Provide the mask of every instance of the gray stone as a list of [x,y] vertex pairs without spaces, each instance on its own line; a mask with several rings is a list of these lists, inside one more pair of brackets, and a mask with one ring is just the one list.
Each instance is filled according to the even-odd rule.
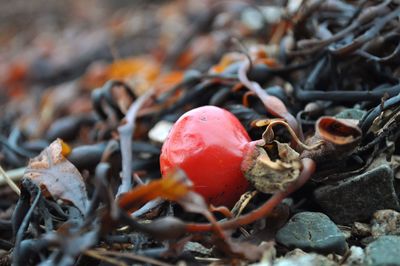
[[373,242],[368,245],[365,250],[365,256],[364,265],[371,266],[400,266],[400,236],[382,236]]
[[371,228],[369,224],[357,222],[354,222],[354,223],[351,229],[352,235],[353,235],[357,237],[366,237],[371,235]]
[[194,242],[188,241],[184,246],[183,250],[186,251],[193,252],[197,254],[199,254],[205,256],[211,256],[212,252],[212,249],[209,249],[205,247],[199,243],[198,242]]
[[366,111],[365,111],[358,109],[346,109],[334,116],[337,118],[346,119],[350,119],[361,120],[364,115],[365,115]]
[[299,248],[306,251],[313,251],[324,254],[332,253],[343,254],[347,249],[347,244],[344,235],[334,223],[325,214],[316,212],[303,212],[295,215],[288,221],[288,223],[277,232],[276,237],[277,242],[289,248]]
[[345,224],[350,224],[356,221],[369,221],[373,213],[378,210],[385,209],[392,209],[399,210],[400,206],[393,184],[393,172],[391,168],[387,163],[357,176],[349,178],[334,185],[328,185],[317,189],[314,193],[317,203],[323,208],[324,212],[330,216],[336,223]]
[[379,236],[388,235],[400,235],[400,213],[396,211],[392,210],[381,210],[374,213],[373,218],[371,222],[371,229],[372,235],[374,238],[378,238]]

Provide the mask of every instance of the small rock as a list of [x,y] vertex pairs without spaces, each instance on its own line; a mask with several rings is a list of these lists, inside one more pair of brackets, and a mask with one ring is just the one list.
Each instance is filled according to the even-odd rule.
[[365,250],[365,256],[364,265],[371,266],[399,266],[400,264],[399,254],[400,254],[400,236],[381,236],[376,240],[368,245]]
[[363,264],[365,253],[364,255],[364,250],[360,247],[355,246],[351,246],[350,251],[350,256],[348,257],[343,265],[346,266],[362,266]]
[[277,259],[273,265],[276,266],[305,266],[314,265],[333,266],[337,266],[338,264],[324,256],[318,254],[310,253],[311,254],[306,253],[301,250],[297,249],[296,249],[291,252],[287,253],[285,257]]
[[276,235],[276,241],[289,248],[300,248],[306,251],[313,251],[325,254],[332,253],[344,254],[347,249],[347,245],[343,234],[335,224],[325,214],[316,212],[302,212],[293,216],[284,227],[279,230]]
[[358,109],[352,108],[354,109],[346,109],[342,111],[336,115],[334,116],[337,118],[348,119],[361,120],[364,115],[365,115],[366,111],[365,111]]
[[155,126],[149,131],[148,135],[149,139],[155,142],[162,144],[166,139],[173,125],[173,123],[166,121],[162,120],[155,124]]
[[359,222],[354,222],[353,226],[352,227],[352,233],[354,236],[361,237],[366,237],[371,235],[371,228],[368,224]]
[[339,229],[340,229],[344,236],[346,240],[352,237],[352,228],[347,226],[339,225],[337,225]]
[[400,235],[400,213],[396,211],[392,210],[381,210],[374,213],[373,218],[371,222],[371,227],[372,235],[374,238],[378,238],[379,236],[388,235]]
[[209,249],[205,247],[199,243],[197,242],[192,242],[190,241],[186,243],[183,249],[185,251],[187,251],[202,255],[203,256],[210,256],[212,253],[212,249]]
[[362,246],[366,246],[370,244],[371,243],[376,240],[376,239],[371,236],[369,236],[362,238],[360,241],[360,245]]
[[362,174],[340,182],[334,185],[328,185],[317,189],[314,193],[317,202],[334,221],[341,224],[350,224],[355,221],[364,221],[369,220],[375,211],[383,209],[392,209],[399,210],[400,206],[393,184],[393,172],[391,168],[387,163]]

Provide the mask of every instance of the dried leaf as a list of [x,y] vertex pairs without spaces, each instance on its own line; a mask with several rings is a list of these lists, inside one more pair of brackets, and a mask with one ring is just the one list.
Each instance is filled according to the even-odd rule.
[[134,89],[136,95],[141,95],[145,93],[149,88],[153,86],[160,73],[160,67],[159,63],[155,61],[152,57],[145,56],[141,57],[133,57],[125,59],[118,60],[113,63],[109,66],[108,79],[119,79],[126,80]]
[[233,52],[229,53],[226,53],[222,58],[219,63],[215,65],[210,69],[210,73],[222,73],[228,67],[233,63],[239,61],[243,59],[243,55],[239,53]]
[[132,212],[136,210],[149,201],[160,197],[169,200],[174,201],[178,201],[182,199],[190,190],[189,185],[175,174],[172,174],[159,180],[152,181],[148,184],[135,187],[135,188],[128,192],[122,195],[119,200],[119,206],[123,209],[127,211]]
[[183,171],[179,170],[171,173],[162,179],[153,181],[145,185],[141,185],[122,195],[119,200],[119,206],[123,209],[129,212],[132,212],[138,209],[146,203],[157,198],[162,198],[179,203],[185,210],[189,212],[202,214],[207,217],[211,215],[206,202],[202,196],[192,190],[192,186],[190,181],[186,176]]
[[227,241],[223,232],[212,213],[211,213],[205,200],[201,195],[193,191],[191,183],[183,171],[179,170],[173,172],[159,180],[153,181],[148,184],[139,186],[121,196],[119,200],[119,206],[123,209],[130,212],[134,211],[147,202],[156,198],[162,198],[174,201],[180,204],[183,208],[185,210],[189,212],[201,214],[209,220],[213,225],[218,237],[224,241]]
[[70,148],[62,140],[58,139],[52,143],[36,157],[30,160],[29,164],[24,174],[23,178],[30,180],[41,188],[44,195],[50,196],[57,200],[60,199],[67,202],[70,202],[74,205],[84,214],[88,205],[88,199],[85,184],[81,175],[75,166],[67,160],[64,156],[70,152]]

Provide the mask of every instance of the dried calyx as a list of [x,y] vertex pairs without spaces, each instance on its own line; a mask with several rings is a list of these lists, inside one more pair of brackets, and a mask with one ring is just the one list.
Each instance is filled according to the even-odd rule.
[[286,127],[293,138],[293,143],[298,147],[304,149],[313,149],[302,143],[288,123],[281,119],[271,119],[269,120],[261,120],[256,123],[257,126],[267,126],[264,132],[261,140],[250,142],[247,147],[244,159],[241,165],[241,169],[248,181],[259,191],[266,193],[273,193],[286,190],[290,184],[294,182],[300,174],[302,167],[300,159],[300,154],[288,144],[279,142],[274,139],[273,125],[282,125]]
[[[241,169],[248,181],[259,191],[266,193],[273,193],[286,190],[300,175],[302,169],[301,158],[309,158],[316,162],[320,162],[332,157],[351,154],[361,139],[361,131],[351,119],[339,119],[332,117],[321,117],[316,124],[315,134],[302,143],[292,129],[284,120],[280,119],[263,120],[256,123],[257,126],[267,126],[263,134],[263,138],[249,143],[246,152],[244,159],[241,165]],[[273,126],[280,124],[286,127],[291,135],[294,148],[287,144],[278,142],[274,138]]]
[[275,140],[270,143],[264,144],[264,141],[256,141],[249,144],[250,146],[241,166],[242,171],[249,182],[259,191],[266,193],[273,193],[285,190],[292,182],[296,180],[300,173],[302,166],[300,160],[300,155],[286,143],[281,143]]
[[306,140],[306,144],[311,145],[318,142],[323,142],[323,144],[317,149],[305,151],[301,154],[301,158],[311,158],[317,162],[322,162],[351,154],[357,146],[360,141],[362,136],[362,132],[356,124],[356,121],[349,119],[340,119],[332,117],[322,117],[317,121],[316,126],[315,135]]

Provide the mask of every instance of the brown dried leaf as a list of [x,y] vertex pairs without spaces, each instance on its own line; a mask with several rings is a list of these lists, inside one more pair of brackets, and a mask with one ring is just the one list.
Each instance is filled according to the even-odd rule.
[[223,242],[228,241],[225,236],[221,228],[213,215],[210,211],[206,202],[201,195],[193,191],[191,183],[183,171],[178,169],[175,171],[170,173],[165,177],[159,180],[153,181],[148,184],[139,186],[122,195],[119,200],[119,206],[126,211],[134,211],[147,202],[156,198],[162,198],[174,201],[181,205],[183,209],[189,212],[201,214],[209,220],[213,224],[216,234]]
[[136,210],[149,201],[158,198],[162,198],[179,203],[186,211],[196,213],[202,214],[206,216],[210,215],[207,203],[201,195],[193,191],[190,180],[188,179],[183,171],[179,170],[171,173],[162,179],[156,180],[144,185],[138,186],[123,195],[119,198],[119,206],[126,211],[131,212]]
[[119,206],[123,209],[127,211],[132,212],[136,210],[149,201],[160,197],[168,200],[175,201],[184,201],[187,195],[190,191],[189,185],[186,180],[182,179],[182,175],[176,174],[170,174],[170,175],[158,180],[153,181],[147,184],[138,186],[126,193],[122,195],[119,199]]
[[35,158],[31,159],[23,177],[30,180],[40,187],[44,195],[50,196],[57,200],[58,199],[74,204],[84,215],[88,205],[88,199],[85,184],[81,175],[75,166],[67,160],[64,156],[70,152],[70,148],[62,140],[58,139],[53,142]]

